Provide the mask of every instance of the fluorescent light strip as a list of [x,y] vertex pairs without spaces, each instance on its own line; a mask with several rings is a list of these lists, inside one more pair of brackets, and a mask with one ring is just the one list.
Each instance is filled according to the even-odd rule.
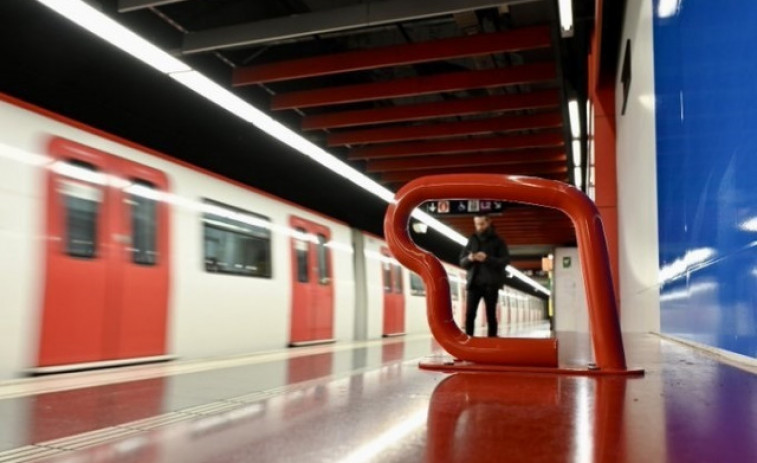
[[574,183],[577,189],[582,189],[583,185],[583,182],[582,171],[581,167],[574,167]]
[[577,100],[573,99],[568,101],[568,110],[572,136],[574,138],[580,138],[581,134],[581,130],[578,106]]
[[467,240],[463,235],[424,212],[418,209],[415,209],[412,214],[413,217],[438,231],[448,238],[463,246],[467,245]]
[[572,1],[573,0],[559,0],[558,3],[560,22],[563,36],[568,36],[572,35],[573,31]]
[[574,167],[580,167],[582,164],[582,156],[580,140],[572,140],[572,149],[573,163]]
[[336,158],[324,150],[272,118],[197,71],[191,70],[184,72],[178,72],[169,74],[173,79],[244,120],[252,124],[282,142],[302,153],[329,169],[379,197],[389,203],[393,202],[394,193]]
[[510,273],[518,278],[534,287],[536,289],[544,293],[549,296],[552,293],[537,282],[524,274],[516,268],[509,265],[506,267],[506,271]]
[[[174,79],[183,85],[242,119],[252,124],[282,142],[389,203],[394,203],[394,193],[335,157],[208,78],[121,25],[109,17],[80,0],[36,0],[77,24]],[[461,234],[422,211],[416,209],[411,216],[434,228],[443,235],[463,246],[467,241]],[[550,294],[548,290],[519,272],[512,272],[525,281],[546,294]]]

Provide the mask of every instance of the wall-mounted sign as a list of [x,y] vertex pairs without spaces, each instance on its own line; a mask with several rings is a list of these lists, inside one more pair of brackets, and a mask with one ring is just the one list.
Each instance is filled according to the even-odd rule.
[[473,199],[471,200],[448,200],[428,201],[422,205],[422,209],[428,213],[436,216],[453,215],[497,214],[503,212],[505,206],[502,201],[479,199]]

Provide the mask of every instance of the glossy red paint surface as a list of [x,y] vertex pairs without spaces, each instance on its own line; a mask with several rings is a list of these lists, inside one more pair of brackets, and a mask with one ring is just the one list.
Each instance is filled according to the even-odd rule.
[[559,209],[570,217],[575,227],[586,288],[595,358],[599,369],[609,371],[626,371],[626,365],[602,222],[594,203],[580,191],[564,183],[529,177],[476,174],[464,175],[460,174],[424,177],[411,182],[397,192],[395,203],[390,205],[385,216],[385,233],[388,245],[397,259],[411,270],[421,275],[427,288],[427,309],[430,328],[434,336],[444,349],[458,359],[477,363],[516,366],[557,367],[557,342],[553,339],[479,338],[469,337],[459,329],[452,316],[449,294],[449,284],[443,267],[436,257],[416,246],[409,235],[408,225],[411,212],[424,201],[449,198],[483,198],[515,202]]
[[[70,189],[82,195],[98,198],[97,213],[99,217],[110,217],[112,190],[106,186],[69,178],[52,170],[47,171],[46,188],[46,237],[44,287],[44,298],[41,322],[40,345],[38,355],[38,366],[44,366],[104,360],[105,307],[108,302],[108,269],[112,256],[109,241],[104,238],[113,233],[109,220],[97,220],[94,225],[94,258],[74,258],[66,255],[66,219],[65,190]],[[108,154],[93,150],[79,149],[79,145],[60,139],[53,139],[48,146],[48,154],[57,160],[85,162],[100,173],[108,170]]]

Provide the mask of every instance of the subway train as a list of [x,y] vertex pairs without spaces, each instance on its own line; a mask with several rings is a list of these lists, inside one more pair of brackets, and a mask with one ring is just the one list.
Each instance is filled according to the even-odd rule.
[[[8,96],[0,96],[0,280],[3,317],[0,332],[0,380],[35,374],[154,361],[250,354],[305,344],[428,332],[423,281],[396,263],[383,240],[320,214]],[[507,288],[502,293],[498,311],[503,327],[544,318],[544,300]],[[462,324],[464,300],[463,271],[447,264],[456,322]]]

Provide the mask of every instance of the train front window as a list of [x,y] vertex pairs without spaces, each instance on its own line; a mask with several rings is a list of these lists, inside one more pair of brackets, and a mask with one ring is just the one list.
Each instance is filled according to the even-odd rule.
[[309,282],[309,267],[308,263],[309,259],[309,242],[307,239],[307,233],[305,229],[297,227],[296,229],[297,235],[295,238],[295,244],[297,264],[297,274],[298,282],[305,283]]
[[96,169],[92,164],[72,160],[64,163],[64,168],[59,169],[63,178],[59,180],[58,191],[62,194],[63,204],[65,211],[65,251],[69,256],[88,259],[94,259],[97,255],[97,241],[98,221],[103,192],[100,186],[86,180],[90,177],[94,178],[96,174]]
[[132,262],[140,265],[153,266],[157,264],[156,234],[157,230],[157,202],[154,198],[156,193],[155,186],[149,182],[137,180],[126,191],[130,193],[127,201],[131,208],[132,244],[131,248]]
[[330,272],[328,256],[327,238],[321,234],[317,234],[316,238],[317,240],[317,250],[318,268],[319,284],[324,285],[328,285],[330,282]]
[[209,200],[204,200],[206,211],[203,215],[205,268],[206,272],[231,274],[254,277],[271,278],[272,274],[271,263],[271,242],[270,219],[257,214]]

